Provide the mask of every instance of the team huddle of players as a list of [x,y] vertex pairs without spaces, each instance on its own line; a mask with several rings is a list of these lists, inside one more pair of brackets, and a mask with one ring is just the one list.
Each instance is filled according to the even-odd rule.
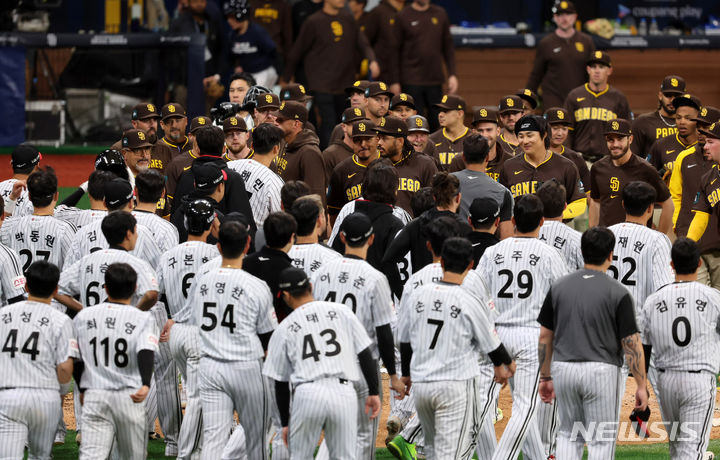
[[[327,150],[321,151],[309,120],[304,91],[298,84],[278,95],[257,91],[245,117],[229,116],[216,127],[208,117],[193,118],[188,134],[186,113],[180,104],[138,104],[133,111],[132,125],[113,148],[99,154],[87,183],[58,203],[58,178],[35,147],[20,144],[12,153],[13,177],[0,184],[2,194],[0,348],[0,458],[49,458],[53,443],[65,440],[61,401],[72,388],[80,458],[143,458],[158,418],[169,457],[213,459],[260,459],[273,458],[311,458],[324,431],[318,458],[374,458],[382,391],[379,360],[389,376],[391,400],[387,446],[397,458],[470,458],[475,450],[480,458],[552,458],[570,435],[565,407],[556,407],[538,348],[541,328],[563,323],[547,313],[567,274],[597,263],[597,242],[568,225],[588,213],[590,227],[608,227],[614,237],[604,270],[630,293],[633,316],[620,329],[654,348],[648,373],[666,422],[698,422],[694,438],[669,441],[673,458],[702,455],[707,447],[718,368],[718,321],[720,270],[717,211],[720,200],[720,112],[685,92],[685,81],[676,75],[662,79],[657,111],[633,120],[623,94],[608,85],[610,56],[598,50],[588,62],[589,83],[570,92],[564,105],[535,116],[537,97],[530,89],[502,97],[497,106],[474,108],[470,127],[465,127],[467,105],[460,96],[445,95],[435,106],[441,128],[432,134],[409,94],[392,94],[384,83],[359,81],[346,90],[350,102]],[[498,442],[493,427],[499,389],[510,380],[513,394],[513,415]],[[695,281],[700,264],[711,288]],[[662,209],[655,230],[651,224],[656,203]],[[630,369],[643,391],[642,371]],[[638,396],[637,410],[646,409],[648,399]],[[86,193],[90,209],[76,207]],[[610,364],[623,363],[620,349]],[[158,119],[165,135],[158,139]]]

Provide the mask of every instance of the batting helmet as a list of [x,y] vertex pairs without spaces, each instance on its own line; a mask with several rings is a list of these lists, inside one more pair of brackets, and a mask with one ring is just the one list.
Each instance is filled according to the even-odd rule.
[[214,206],[207,200],[203,199],[199,199],[191,202],[186,208],[185,215],[184,224],[188,233],[197,235],[201,234],[209,229],[216,216]]
[[257,105],[257,97],[263,94],[272,93],[269,89],[263,86],[256,85],[249,88],[241,105],[243,110],[249,112],[253,112]]
[[119,177],[128,180],[129,177],[123,154],[117,150],[113,149],[107,149],[100,153],[95,160],[95,169],[111,172],[115,174]]

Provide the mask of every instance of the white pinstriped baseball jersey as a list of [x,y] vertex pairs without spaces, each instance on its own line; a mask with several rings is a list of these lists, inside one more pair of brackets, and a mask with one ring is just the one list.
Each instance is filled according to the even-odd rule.
[[138,389],[143,385],[138,367],[137,354],[142,350],[158,351],[158,327],[150,312],[144,312],[131,305],[111,303],[103,303],[92,308],[84,309],[74,318],[81,358],[84,363],[84,371],[79,386],[88,389],[119,390],[130,388]]
[[108,266],[114,263],[125,263],[131,266],[137,274],[137,286],[130,303],[136,305],[146,292],[158,290],[157,276],[153,268],[146,262],[123,250],[111,249],[103,249],[89,254],[70,266],[66,266],[62,272],[58,283],[59,293],[74,296],[80,295],[80,303],[85,307],[94,306],[104,301],[107,297],[104,287],[105,272]]
[[253,159],[242,159],[228,162],[227,166],[240,174],[243,179],[255,222],[258,227],[262,226],[268,215],[282,210],[281,205],[281,190],[284,184],[283,179],[270,169]]
[[170,316],[174,317],[185,304],[191,289],[192,283],[201,266],[220,254],[216,246],[198,241],[187,241],[169,250],[162,255],[157,266],[159,292],[165,293]]
[[[328,245],[331,246],[337,237],[343,220],[347,216],[355,211],[355,201],[352,201],[345,204],[340,211],[333,226],[331,234],[328,240]],[[412,219],[408,212],[401,208],[393,205],[393,215],[402,221],[403,225],[407,225]]]
[[512,326],[539,327],[537,319],[541,307],[550,286],[553,282],[568,273],[568,268],[560,255],[557,251],[538,239],[512,237],[486,249],[476,268],[482,279],[488,281],[488,287],[495,304],[498,316],[495,321],[497,325]]
[[480,375],[478,352],[486,354],[494,350],[500,345],[500,341],[491,322],[485,313],[489,307],[481,305],[482,301],[461,286],[440,281],[421,286],[402,298],[397,332],[400,343],[410,343],[413,353],[411,364],[411,376],[414,382],[423,382],[449,380],[464,380]]
[[227,268],[216,268],[201,276],[197,275],[187,302],[193,309],[189,324],[199,326],[202,354],[217,360],[232,361],[250,361],[262,358],[264,353],[258,334],[272,332],[277,326],[272,295],[266,283],[241,269]]
[[0,388],[39,388],[60,390],[56,367],[70,358],[79,358],[77,338],[71,319],[47,304],[31,301],[23,301],[0,309],[0,341],[3,345],[0,354]]
[[[24,187],[16,201],[16,207],[12,214],[13,217],[20,217],[30,215],[34,212],[34,208],[31,202],[30,202],[28,189]],[[13,186],[17,179],[11,179],[13,178],[0,182],[0,195],[6,202],[5,208],[7,211],[7,202],[12,191]]]
[[292,259],[291,262],[294,267],[299,268],[305,271],[309,278],[313,276],[322,266],[332,261],[342,257],[338,252],[320,243],[312,243],[308,244],[297,244],[293,245],[287,255]]
[[351,308],[358,318],[373,343],[372,350],[374,359],[379,358],[376,334],[376,328],[388,324],[395,323],[395,312],[390,288],[386,277],[364,260],[351,257],[342,257],[326,263],[315,273],[312,279],[314,297],[324,301],[341,303]]
[[25,294],[25,279],[18,254],[14,251],[6,246],[0,243],[0,266],[3,267],[0,271],[0,307],[6,305],[8,300]]
[[[66,264],[74,263],[82,257],[100,249],[104,249],[109,247],[101,228],[102,220],[98,220],[85,226],[77,232],[73,240],[72,246],[72,250]],[[138,234],[135,247],[130,253],[148,262],[154,267],[162,253],[154,239],[151,231],[145,226],[139,224],[135,227]]]
[[701,370],[717,374],[720,369],[720,335],[717,328],[720,317],[720,293],[715,289],[697,282],[674,282],[663,287],[648,297],[639,315],[638,329],[644,334],[643,342],[652,345],[652,355],[656,368],[667,370],[697,371]]
[[583,268],[584,264],[581,248],[581,233],[561,222],[546,220],[540,230],[539,239],[559,251],[564,258],[569,269],[572,271]]
[[288,381],[295,385],[325,378],[336,378],[356,381],[360,378],[356,355],[373,344],[361,323],[349,308],[343,305],[331,302],[315,301],[305,304],[296,309],[285,319],[272,336],[263,370],[263,374],[277,381]]
[[191,324],[195,311],[195,304],[190,300],[193,293],[192,288],[196,280],[212,270],[220,268],[222,263],[222,256],[218,255],[200,266],[196,272],[192,283],[188,292],[188,300],[184,301],[183,305],[173,318],[176,323],[184,323]]
[[138,224],[143,226],[150,230],[154,240],[161,252],[165,252],[178,245],[179,239],[178,230],[173,224],[154,213],[134,210],[131,214],[135,217]]
[[25,271],[33,261],[44,260],[49,262],[62,269],[71,249],[72,240],[77,230],[73,225],[50,216],[39,216],[31,215],[18,218],[8,218],[0,229],[0,241],[20,254],[22,264]]
[[674,278],[670,264],[671,258],[671,243],[667,236],[646,226],[633,223],[623,222],[609,227],[616,237],[616,242],[613,254],[613,262],[607,273],[627,287],[634,299],[637,314],[644,304],[648,296],[663,286],[672,282]]
[[73,225],[78,229],[79,229],[88,224],[97,220],[101,220],[109,213],[105,210],[81,209],[61,204],[56,207],[54,211],[54,217],[67,222]]

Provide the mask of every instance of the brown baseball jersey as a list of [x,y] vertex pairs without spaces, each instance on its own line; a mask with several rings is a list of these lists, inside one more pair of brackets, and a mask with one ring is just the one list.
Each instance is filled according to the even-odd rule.
[[329,144],[337,143],[339,142],[343,142],[344,134],[344,133],[341,122],[334,127],[329,140]]
[[607,227],[625,221],[625,211],[622,204],[622,190],[629,183],[635,181],[645,181],[655,189],[658,203],[666,201],[670,196],[668,187],[661,179],[654,168],[645,160],[635,155],[631,155],[629,160],[621,166],[615,166],[610,156],[606,156],[594,163],[591,169],[591,198],[600,202],[599,225]]
[[184,171],[190,169],[193,161],[196,157],[192,151],[187,151],[174,158],[166,168],[165,173],[167,178],[166,183],[166,193],[169,199],[173,199],[178,180]]
[[[494,149],[495,151],[494,158],[488,162],[485,173],[491,178],[496,181],[498,181],[500,176],[500,172],[504,163],[511,158],[513,158],[513,156],[502,150],[499,144],[496,142]],[[448,172],[455,172],[463,170],[466,168],[466,164],[462,155],[457,155],[452,161],[448,169]]]
[[283,150],[276,159],[275,166],[275,172],[286,182],[300,179],[308,184],[311,194],[317,194],[326,200],[326,187],[323,157],[319,147],[319,140],[316,134],[307,129],[303,129],[291,143],[287,144]]
[[399,176],[399,183],[396,206],[401,207],[412,216],[412,208],[410,204],[413,195],[423,187],[430,186],[434,175],[438,171],[434,161],[430,158],[424,155],[412,151],[404,153],[402,158],[394,164]]
[[252,11],[251,17],[252,21],[262,26],[269,34],[275,43],[279,53],[284,55],[288,52],[292,45],[292,26],[291,9],[289,3],[285,0],[251,0],[250,4]]
[[500,134],[497,139],[496,143],[500,145],[500,146],[508,155],[513,156],[517,155],[519,149],[518,145],[508,142],[505,138],[503,134]]
[[440,164],[442,169],[446,170],[455,156],[463,153],[463,143],[464,139],[470,132],[469,128],[465,128],[464,132],[458,137],[452,140],[446,133],[445,128],[442,128],[430,135],[428,141],[433,143],[435,150],[434,156]]
[[[327,195],[327,200],[328,214],[333,215],[337,215],[345,204],[356,199],[361,198],[361,186],[367,167],[358,162],[356,157],[353,155],[337,164],[330,177]],[[378,154],[377,159],[381,156]]]
[[569,148],[562,146],[562,150],[559,154],[572,161],[575,165],[578,170],[579,176],[582,183],[583,188],[586,193],[590,191],[591,187],[590,180],[590,172],[586,162],[583,158],[582,155]]
[[[151,152],[150,168],[159,170],[166,174],[169,165],[173,159],[173,152],[165,144],[158,140],[153,146]],[[121,141],[118,141],[109,148],[120,151],[123,147]]]
[[390,83],[399,82],[399,76],[398,61],[396,51],[397,50],[395,24],[398,11],[388,0],[382,0],[379,4],[361,18],[360,22],[361,28],[365,34],[374,50],[381,72],[376,80]]
[[709,221],[704,234],[713,233],[718,234],[717,222],[720,209],[717,204],[720,203],[720,170],[716,163],[711,169],[702,176],[700,183],[700,189],[697,195],[693,206],[693,210],[710,214],[716,218],[715,223],[716,227],[711,227],[712,221]]
[[341,140],[340,142],[332,143],[322,152],[324,164],[325,166],[326,182],[329,183],[330,177],[335,167],[344,160],[350,158],[353,154],[353,149]]
[[565,107],[571,115],[573,126],[569,137],[572,149],[582,153],[585,159],[589,161],[595,161],[608,154],[607,146],[604,134],[605,121],[620,118],[631,120],[632,116],[629,105],[625,96],[621,91],[609,85],[602,92],[592,92],[587,83],[572,90],[568,95],[565,102]]
[[632,152],[642,158],[647,158],[654,143],[659,139],[677,134],[677,129],[674,118],[665,118],[660,115],[659,110],[641,115],[634,120],[632,124],[632,128],[633,140],[631,146]]
[[499,182],[510,190],[511,194],[516,198],[522,195],[536,193],[538,188],[545,182],[554,178],[565,186],[567,193],[566,204],[586,197],[581,183],[577,169],[571,161],[561,155],[548,152],[549,157],[536,168],[526,160],[526,154],[517,155],[505,161],[500,172]]
[[675,160],[681,152],[697,144],[697,141],[689,144],[684,144],[677,133],[673,136],[668,136],[657,140],[651,147],[647,161],[668,181],[673,169],[673,165]]

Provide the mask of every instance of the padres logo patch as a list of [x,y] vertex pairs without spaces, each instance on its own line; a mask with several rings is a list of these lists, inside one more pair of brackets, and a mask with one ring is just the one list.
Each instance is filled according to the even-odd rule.
[[677,79],[676,78],[672,78],[670,83],[673,87],[677,87],[679,83]]
[[205,122],[205,118],[202,117],[198,119],[198,124],[201,125],[205,125],[206,121]]
[[700,112],[703,117],[707,116],[707,109],[704,107],[703,107]]
[[441,103],[443,103],[447,102],[448,96],[446,95],[444,95],[441,101]]
[[560,8],[563,9],[569,8],[568,7],[568,3],[566,1],[562,1],[560,4]]
[[230,124],[234,126],[238,124],[238,122],[237,118],[233,116],[230,120]]
[[358,108],[354,108],[354,114],[357,116],[362,116],[362,113],[361,109]]
[[619,123],[617,121],[613,121],[611,125],[612,129],[614,130],[618,130],[619,128]]
[[151,112],[155,112],[155,106],[152,104],[147,104],[147,106],[146,106],[148,111]]
[[599,59],[602,58],[602,52],[600,51],[596,51],[595,54],[595,58]]
[[423,122],[421,118],[416,118],[415,121],[415,123],[417,127],[421,127],[423,126]]
[[486,109],[481,109],[479,112],[480,116],[483,117],[487,117],[488,113]]
[[138,137],[139,139],[144,141],[145,139],[145,134],[142,132],[138,132]]
[[408,99],[407,94],[403,93],[402,92],[399,96],[401,101],[407,101]]
[[169,105],[168,107],[168,111],[172,113],[174,113],[176,110],[174,105]]
[[298,85],[298,87],[301,92],[301,93],[306,94],[306,91],[303,85]]
[[361,132],[365,132],[366,130],[366,125],[364,123],[360,123],[358,126],[358,130]]
[[357,87],[360,86],[361,82],[359,81],[355,81],[353,85],[353,86]]
[[384,117],[382,118],[381,118],[380,122],[380,126],[383,127],[385,126],[386,119]]
[[283,101],[280,106],[280,110],[283,110],[285,106],[285,102]]
[[525,89],[523,93],[527,96],[531,96],[532,95],[530,90],[529,89]]
[[341,23],[337,21],[332,21],[331,23],[331,27],[333,34],[337,37],[338,37],[342,36],[343,32],[343,28]]
[[432,17],[431,20],[432,24],[437,25],[439,22],[437,18],[436,17]]
[[579,42],[575,42],[575,46],[577,51],[580,52],[584,52],[584,47],[583,43]]
[[265,97],[266,102],[268,103],[272,103],[273,98],[272,97],[270,94],[266,94]]
[[610,180],[610,186],[611,190],[616,192],[619,191],[619,186],[620,186],[618,178],[613,176]]
[[506,103],[508,107],[512,107],[514,106],[514,102],[511,98],[507,98],[506,101]]
[[379,82],[379,86],[381,90],[386,91],[387,89],[387,87],[385,83],[383,82]]
[[558,120],[559,119],[564,119],[564,114],[562,110],[558,110],[557,113]]

